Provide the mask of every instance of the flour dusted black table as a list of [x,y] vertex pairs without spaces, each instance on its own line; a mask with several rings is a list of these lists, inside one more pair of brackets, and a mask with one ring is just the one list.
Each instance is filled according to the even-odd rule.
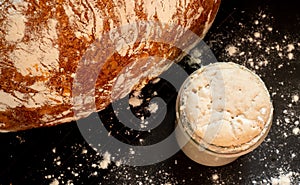
[[[285,1],[257,0],[251,1],[223,0],[217,18],[204,40],[214,54],[218,61],[235,62],[246,66],[260,75],[265,82],[271,94],[275,110],[272,128],[264,143],[257,149],[251,153],[240,158],[231,164],[221,167],[207,167],[197,164],[189,159],[180,151],[167,159],[155,164],[138,167],[128,166],[113,162],[109,163],[106,170],[103,161],[110,162],[96,153],[83,138],[75,122],[49,128],[43,128],[14,133],[0,134],[0,184],[156,184],[271,184],[285,181],[295,184],[300,184],[300,136],[299,132],[300,110],[300,12],[296,1],[289,0]],[[166,80],[162,79],[158,82],[147,86],[144,90],[144,98],[161,97],[166,103],[167,110],[165,118],[160,125],[148,132],[141,132],[133,131],[119,122],[114,116],[112,106],[97,114],[93,114],[88,119],[91,123],[99,114],[112,136],[125,143],[132,145],[146,145],[156,143],[170,135],[174,129],[175,117],[175,101],[177,94],[176,89]],[[179,65],[189,73],[207,63],[205,60],[191,61],[187,56]],[[138,112],[146,117],[151,114],[141,108],[132,108],[139,118]],[[101,147],[106,147],[111,144],[103,142]],[[160,111],[161,105],[156,111]]]

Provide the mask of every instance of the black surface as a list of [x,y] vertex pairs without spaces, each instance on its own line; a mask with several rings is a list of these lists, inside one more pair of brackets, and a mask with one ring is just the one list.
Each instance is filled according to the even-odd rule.
[[[290,0],[286,1],[257,0],[253,1],[223,0],[218,15],[212,27],[204,40],[210,47],[219,61],[232,61],[246,66],[260,75],[265,82],[271,94],[275,110],[272,128],[265,142],[254,151],[223,167],[206,167],[193,162],[180,151],[165,161],[155,164],[141,167],[123,166],[116,166],[114,162],[110,164],[108,169],[100,169],[92,164],[97,164],[102,160],[102,156],[97,154],[82,137],[75,122],[55,127],[35,129],[21,132],[0,134],[0,184],[49,184],[56,179],[62,184],[129,184],[267,184],[271,184],[271,178],[278,178],[280,174],[286,174],[292,171],[291,184],[299,184],[300,162],[300,136],[293,133],[293,128],[300,127],[296,124],[300,117],[300,102],[292,102],[293,95],[300,95],[300,44],[300,14],[298,2]],[[145,91],[144,96],[152,99],[154,90],[168,103],[167,117],[159,127],[149,132],[140,132],[134,131],[118,122],[117,118],[113,118],[114,112],[109,108],[99,113],[105,123],[107,128],[111,130],[111,135],[124,142],[134,145],[145,145],[155,143],[169,135],[174,127],[175,115],[175,101],[177,93],[168,82],[161,80],[158,84],[150,84]],[[180,63],[189,73],[202,65],[191,65],[187,64],[188,57]],[[241,38],[256,38],[252,35],[257,31],[262,34],[262,38],[250,43]],[[229,55],[226,51],[227,46],[236,46],[240,51],[234,55]],[[295,47],[294,51],[288,52],[286,46],[292,43]],[[279,46],[280,50],[273,49],[268,53],[264,49]],[[268,61],[267,65],[258,66],[259,61]],[[293,58],[288,59],[288,53],[293,53]],[[132,108],[133,113],[142,111]],[[213,175],[217,175],[219,179],[213,180]],[[150,116],[149,112],[145,111],[144,116]],[[267,30],[267,26],[272,27],[272,31]],[[92,122],[94,114],[88,118]],[[238,55],[243,51],[245,55]],[[258,19],[258,25],[254,21]],[[253,59],[253,64],[249,59]]]

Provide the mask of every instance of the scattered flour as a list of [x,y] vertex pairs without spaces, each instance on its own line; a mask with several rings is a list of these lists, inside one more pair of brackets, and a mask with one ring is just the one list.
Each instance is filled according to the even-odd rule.
[[290,185],[290,181],[289,174],[287,175],[281,175],[280,177],[276,178],[272,178],[272,185]]
[[215,181],[219,179],[219,178],[218,174],[213,174],[212,176],[212,180]]
[[48,185],[59,185],[59,181],[57,179],[53,179],[53,181]]
[[292,102],[298,102],[299,100],[299,95],[293,95],[292,100]]
[[160,82],[161,79],[160,78],[156,78],[150,82],[153,84],[158,84],[156,83]]
[[230,46],[226,48],[227,53],[231,56],[235,55],[237,53],[238,49],[238,48],[234,46]]
[[101,161],[100,162],[100,168],[103,169],[107,169],[109,165],[111,162],[111,154],[107,152],[105,152],[103,156],[103,160]]
[[294,57],[293,53],[288,53],[288,59],[290,60],[294,59]]
[[151,113],[156,113],[158,109],[158,104],[156,103],[150,103],[149,107],[147,108],[150,112]]
[[294,135],[299,135],[300,131],[300,129],[297,127],[295,127],[292,132],[293,132]]
[[296,47],[292,44],[288,44],[287,47],[287,52],[290,52],[294,50],[295,48]]
[[138,97],[131,97],[129,100],[129,104],[134,107],[138,107],[139,106],[143,103],[143,99],[141,99]]
[[[251,178],[252,184],[273,185],[299,185],[299,173],[292,172],[299,160],[298,149],[299,143],[295,144],[300,133],[299,126],[299,91],[295,92],[295,84],[286,78],[290,73],[294,77],[298,72],[299,63],[300,57],[299,53],[300,47],[299,37],[288,33],[279,32],[273,25],[275,18],[270,14],[260,12],[255,15],[251,15],[252,23],[232,21],[232,25],[227,26],[234,28],[226,30],[229,34],[225,35],[221,34],[210,37],[209,44],[210,48],[218,53],[218,61],[233,62],[246,66],[264,79],[269,80],[268,89],[274,102],[278,100],[283,107],[276,108],[279,113],[274,118],[273,127],[270,133],[272,136],[272,140],[267,138],[264,143],[266,147],[259,154],[259,164],[266,159],[269,160],[262,164],[265,166],[261,175],[256,175]],[[253,155],[253,161],[258,157]],[[284,166],[285,170],[278,170]],[[245,183],[236,183],[240,185]],[[224,184],[232,184],[228,182]],[[282,76],[283,72],[285,77]]]
[[137,107],[142,105],[143,101],[142,97],[140,97],[141,91],[135,91],[129,99],[129,104],[134,107]]
[[295,172],[287,169],[280,168],[276,169],[278,170],[279,174],[267,178],[259,181],[257,180],[252,180],[253,185],[254,184],[271,185],[297,185],[295,184],[299,183],[299,174],[300,176],[299,172]]
[[255,32],[254,35],[255,38],[260,38],[261,37],[261,33],[259,32]]
[[282,172],[279,177],[274,178],[273,176],[271,179],[271,181],[272,185],[292,185],[292,181],[291,180],[293,177],[293,175],[300,175],[294,172],[289,172],[284,174]]
[[87,154],[88,150],[85,148],[82,149],[82,154]]

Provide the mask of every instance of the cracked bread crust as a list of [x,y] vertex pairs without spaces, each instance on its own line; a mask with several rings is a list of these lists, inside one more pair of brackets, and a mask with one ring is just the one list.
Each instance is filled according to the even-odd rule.
[[[131,74],[124,83],[132,79],[140,79],[140,72],[147,71],[150,75],[153,68],[162,69],[154,74],[159,74],[168,67],[170,63],[164,62],[160,59],[146,60],[142,64],[137,64],[141,58],[146,58],[153,55],[170,60],[178,58],[182,53],[179,49],[171,46],[174,40],[182,41],[181,37],[184,33],[171,32],[163,25],[175,24],[183,27],[197,34],[202,39],[213,22],[221,0],[161,1],[157,2],[148,0],[142,1],[131,0],[127,1],[100,0],[96,1],[80,1],[68,0],[64,1],[42,0],[38,1],[30,0],[6,0],[0,4],[0,78],[1,82],[0,89],[0,131],[15,131],[44,126],[49,126],[72,121],[80,118],[74,116],[72,94],[73,81],[76,75],[76,71],[83,57],[92,47],[101,48],[104,44],[116,48],[118,52],[113,53],[101,66],[101,70],[95,83],[95,102],[97,111],[103,109],[114,99],[122,98],[133,86],[128,85],[126,90],[112,94],[113,88],[121,71],[126,71],[126,74]],[[128,24],[132,25],[139,21],[149,21],[157,23],[160,29],[165,31],[160,33],[160,38],[164,38],[169,44],[147,41],[147,37],[152,37],[159,34],[150,29],[150,35],[145,35],[145,27],[140,25],[130,30],[137,32],[134,38],[140,41],[144,38],[143,42],[136,42],[132,40],[121,40],[125,35],[109,34],[107,38],[105,34],[117,27]],[[91,58],[96,68],[100,66],[97,62],[97,57],[101,57],[103,50],[99,50],[98,55]],[[85,76],[81,76],[82,80],[88,81]],[[146,66],[144,70],[139,69],[140,66]],[[132,70],[129,66],[137,66]],[[86,117],[90,112],[81,116]]]

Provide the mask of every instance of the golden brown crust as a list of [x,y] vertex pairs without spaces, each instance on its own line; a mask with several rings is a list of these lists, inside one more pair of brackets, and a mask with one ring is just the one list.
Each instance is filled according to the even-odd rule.
[[[109,56],[104,63],[91,64],[96,70],[89,73],[99,73],[95,85],[96,110],[102,110],[114,99],[120,98],[126,91],[117,92],[112,96],[113,86],[121,72],[129,66],[134,65],[135,69],[148,64],[148,68],[162,68],[161,72],[169,65],[158,58],[135,65],[138,59],[144,59],[150,56],[156,56],[171,60],[176,59],[182,51],[176,47],[174,40],[180,41],[180,34],[175,31],[175,26],[168,29],[168,25],[176,25],[181,26],[197,34],[202,39],[213,21],[221,0],[206,0],[176,1],[163,1],[163,5],[156,3],[151,4],[149,0],[141,1],[115,1],[111,0],[83,1],[51,1],[41,0],[37,2],[33,0],[16,1],[6,0],[0,6],[1,11],[0,16],[0,78],[1,82],[0,89],[0,130],[9,131],[23,130],[36,127],[53,125],[74,120],[72,109],[72,100],[74,87],[73,80],[84,57],[91,60],[104,58],[103,52],[113,52],[106,49],[102,50],[98,48],[117,48],[120,40],[118,37],[112,38],[110,32],[117,28],[122,28],[126,23],[130,26],[134,25],[137,33],[136,42],[129,43],[130,47],[121,49]],[[146,34],[149,25],[143,25],[142,21],[155,23],[163,32],[161,36],[165,43],[155,41],[157,33]],[[140,70],[131,71],[133,78],[140,78]],[[83,76],[75,76],[87,82],[90,74],[79,74]],[[97,52],[90,49],[96,47]],[[86,86],[92,85],[85,82]],[[87,52],[92,53],[90,57]],[[149,37],[144,40],[145,36]]]

